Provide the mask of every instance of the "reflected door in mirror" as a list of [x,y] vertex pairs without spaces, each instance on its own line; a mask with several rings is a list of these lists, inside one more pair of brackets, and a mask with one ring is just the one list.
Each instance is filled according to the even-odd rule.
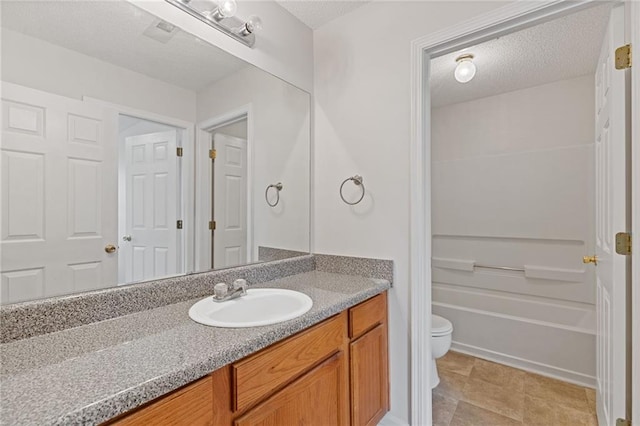
[[125,269],[125,283],[147,280],[176,274],[178,257],[177,200],[177,130],[171,130],[163,132],[150,133],[126,137],[124,141],[125,145],[125,158],[124,175],[125,182],[124,225],[122,261],[121,268]]
[[117,284],[117,254],[104,249],[110,245],[117,245],[116,154],[117,145],[113,144],[117,129],[116,114],[106,108],[16,85],[4,83],[3,87],[2,172],[2,271],[2,304],[107,287]]

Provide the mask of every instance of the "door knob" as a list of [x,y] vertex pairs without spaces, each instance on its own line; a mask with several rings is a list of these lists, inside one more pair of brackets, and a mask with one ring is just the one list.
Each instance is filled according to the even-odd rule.
[[124,235],[122,239],[125,241],[129,241],[128,242],[132,241],[132,236],[130,235]]
[[109,244],[105,246],[105,252],[110,254],[116,252],[117,248],[117,247],[111,244]]
[[598,265],[597,264],[598,259],[596,255],[592,255],[594,256],[584,256],[583,258],[583,262],[584,264],[593,263],[594,265]]

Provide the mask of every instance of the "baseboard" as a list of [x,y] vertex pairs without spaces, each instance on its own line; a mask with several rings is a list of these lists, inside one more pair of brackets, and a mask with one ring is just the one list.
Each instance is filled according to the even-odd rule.
[[382,418],[378,424],[378,426],[409,426],[409,424],[405,421],[397,417],[390,411]]
[[596,382],[596,378],[594,377],[570,371],[544,364],[489,350],[454,341],[452,343],[451,350],[517,368],[534,373],[582,386],[591,388],[595,388]]

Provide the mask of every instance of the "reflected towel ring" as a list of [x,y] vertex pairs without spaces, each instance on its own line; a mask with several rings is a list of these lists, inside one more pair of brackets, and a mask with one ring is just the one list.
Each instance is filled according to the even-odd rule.
[[[343,181],[340,187],[340,197],[346,204],[351,205],[355,205],[361,202],[365,195],[365,187],[363,183],[363,178],[359,175],[355,175],[348,178]],[[358,200],[354,202],[350,202],[345,199],[343,193],[343,188],[346,182],[351,181],[349,180],[353,181],[356,186],[361,186],[362,190],[362,194]]]
[[[281,182],[277,182],[279,183],[268,185],[265,191],[265,199],[267,203],[270,207],[274,207],[278,205],[280,198],[280,192],[283,188],[283,186]],[[276,189],[276,193],[277,197],[275,203],[270,203],[268,197],[269,189],[273,188]]]

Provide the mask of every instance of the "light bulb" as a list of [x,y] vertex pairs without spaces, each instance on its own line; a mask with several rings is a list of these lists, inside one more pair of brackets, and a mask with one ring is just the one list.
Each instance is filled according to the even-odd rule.
[[207,3],[212,3],[216,7],[212,10],[204,12],[203,13],[206,17],[217,22],[221,21],[222,19],[229,18],[235,15],[237,8],[235,0],[208,0]]
[[245,25],[247,32],[252,33],[259,31],[262,29],[262,22],[261,18],[256,15],[251,15]]
[[461,83],[466,83],[473,79],[476,73],[476,67],[472,60],[474,55],[463,55],[456,59],[458,63],[456,67],[454,72],[454,76],[457,81]]
[[237,5],[235,0],[221,0],[218,4],[218,10],[221,15],[225,18],[228,18],[234,16],[237,10]]

